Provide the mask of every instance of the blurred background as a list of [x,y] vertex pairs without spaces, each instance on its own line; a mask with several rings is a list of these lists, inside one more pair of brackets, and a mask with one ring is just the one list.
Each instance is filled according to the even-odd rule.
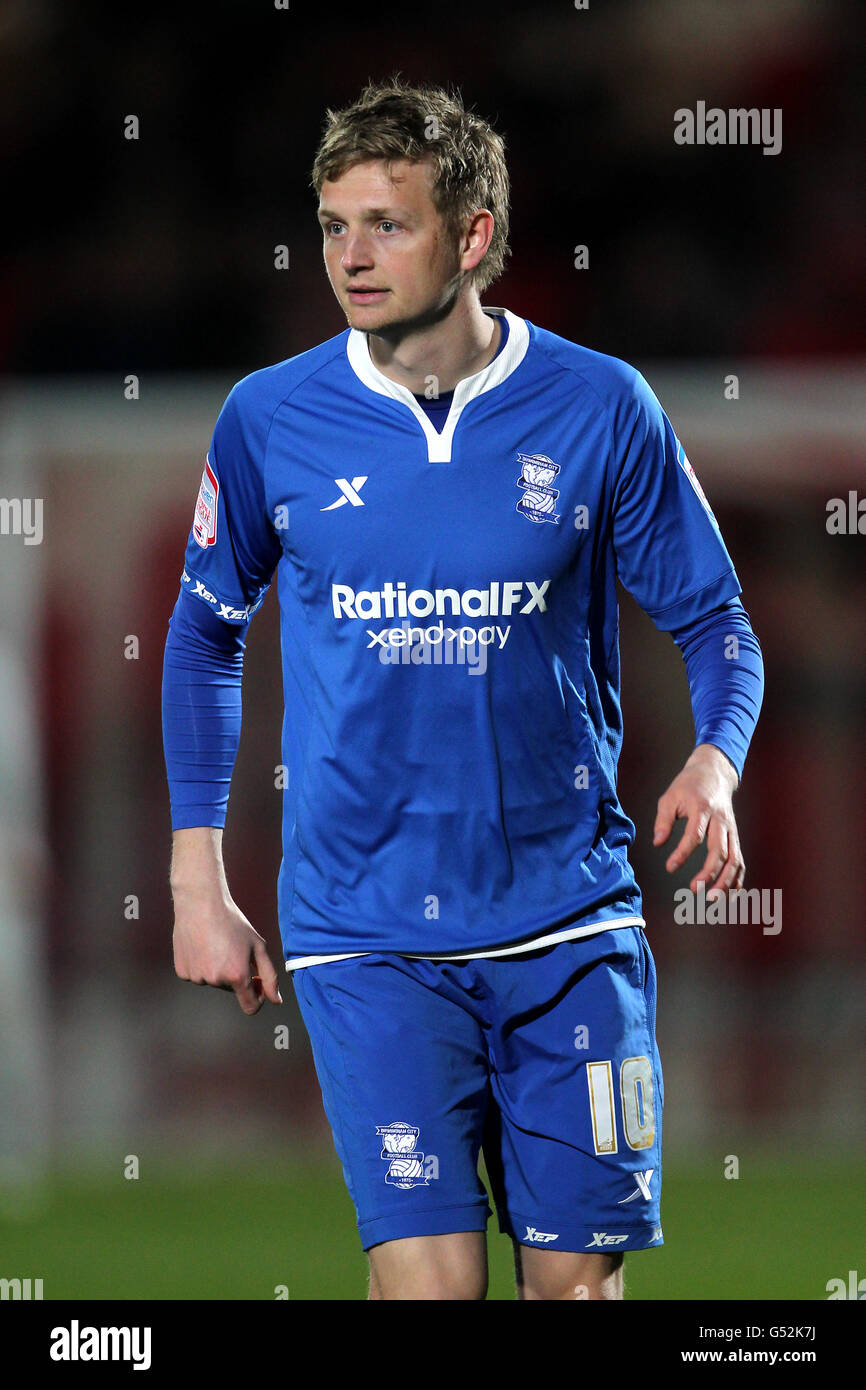
[[[866,1271],[864,1180],[866,653],[866,534],[827,533],[829,499],[866,498],[866,260],[860,5],[844,0],[594,0],[586,11],[565,3],[345,9],[222,0],[199,6],[6,0],[0,18],[0,125],[6,210],[0,278],[0,497],[44,502],[41,544],[15,533],[13,506],[0,512],[0,1277],[43,1278],[45,1297],[364,1299],[366,1268],[290,983],[283,1008],[245,1019],[231,996],[182,984],[173,976],[168,861],[171,829],[159,723],[162,652],[206,448],[220,404],[237,378],[341,332],[345,325],[324,273],[309,172],[326,109],[350,103],[370,76],[450,83],[505,136],[512,182],[511,263],[484,300],[641,368],[665,406],[718,515],[766,661],[766,702],[736,802],[750,885],[783,895],[782,932],[755,925],[679,926],[671,882],[651,844],[655,802],[691,751],[693,730],[683,663],[675,646],[623,595],[624,806],[638,826],[634,856],[660,979],[658,1034],[665,1074],[665,1249],[627,1261],[630,1298],[825,1298],[828,1280]],[[225,833],[232,894],[279,958],[276,910],[281,694],[275,593],[250,627],[244,687],[245,723]],[[674,111],[709,106],[782,109],[783,150],[677,145]],[[509,1247],[490,1222],[491,1298],[513,1298]],[[275,270],[275,246],[289,247],[289,269]],[[589,268],[575,269],[575,246],[588,247]]]

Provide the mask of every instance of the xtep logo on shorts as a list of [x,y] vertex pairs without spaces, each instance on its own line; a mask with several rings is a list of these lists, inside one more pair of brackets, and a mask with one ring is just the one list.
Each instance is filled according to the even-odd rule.
[[647,1170],[644,1172],[635,1172],[633,1176],[638,1185],[634,1192],[617,1203],[621,1205],[628,1203],[641,1198],[648,1201],[652,1199],[652,1195],[650,1185],[654,1170]]
[[524,1240],[544,1244],[548,1244],[559,1238],[559,1233],[551,1233],[539,1232],[535,1227],[527,1226]]
[[401,1189],[409,1189],[417,1185],[429,1185],[429,1179],[424,1170],[424,1153],[416,1151],[415,1147],[420,1134],[419,1128],[403,1122],[393,1122],[389,1125],[376,1127],[376,1134],[382,1136],[383,1146],[380,1157],[390,1165],[384,1176],[385,1183]]
[[615,1246],[626,1242],[629,1238],[628,1234],[616,1235],[610,1234],[603,1232],[594,1232],[592,1241],[587,1243],[587,1248],[606,1246]]

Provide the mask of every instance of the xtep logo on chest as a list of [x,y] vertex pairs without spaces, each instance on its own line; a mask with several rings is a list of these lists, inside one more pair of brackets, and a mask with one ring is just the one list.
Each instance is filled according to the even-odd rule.
[[[334,619],[370,620],[439,617],[508,617],[547,611],[546,596],[551,580],[493,581],[484,589],[466,588],[408,589],[406,581],[388,582],[379,590],[355,590],[350,585],[333,583],[331,589]],[[414,642],[441,646],[447,640],[458,640],[461,646],[471,645],[504,647],[512,625],[463,626],[447,629],[442,622],[414,627],[405,622],[398,627],[377,629],[367,627],[368,648],[406,647]]]

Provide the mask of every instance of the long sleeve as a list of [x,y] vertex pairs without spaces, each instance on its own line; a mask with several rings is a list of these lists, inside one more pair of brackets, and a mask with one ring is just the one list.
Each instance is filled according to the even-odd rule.
[[173,829],[207,826],[223,827],[225,823],[231,778],[240,739],[242,708],[241,688],[246,626],[225,622],[182,587],[170,622],[164,657],[162,696],[163,743],[170,795]]
[[697,744],[708,743],[718,747],[728,758],[741,776],[762,703],[764,683],[763,662],[759,642],[738,596],[684,626],[674,630],[672,634],[684,657],[694,717]]

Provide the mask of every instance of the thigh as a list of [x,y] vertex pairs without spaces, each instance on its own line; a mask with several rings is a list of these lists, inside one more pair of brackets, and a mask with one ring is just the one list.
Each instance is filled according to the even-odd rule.
[[643,931],[627,926],[556,946],[521,961],[519,957],[484,963],[493,1025],[490,1042],[492,1098],[483,1146],[501,1229],[520,1244],[536,1249],[614,1255],[663,1243],[660,1222],[662,1076],[655,1036],[655,970]]
[[363,1249],[416,1237],[485,1230],[490,1210],[478,1172],[478,1158],[489,1095],[488,1065],[483,1031],[470,999],[463,998],[459,968],[379,954],[297,970],[293,977],[298,1002],[310,1039],[324,1104],[357,1218]]

